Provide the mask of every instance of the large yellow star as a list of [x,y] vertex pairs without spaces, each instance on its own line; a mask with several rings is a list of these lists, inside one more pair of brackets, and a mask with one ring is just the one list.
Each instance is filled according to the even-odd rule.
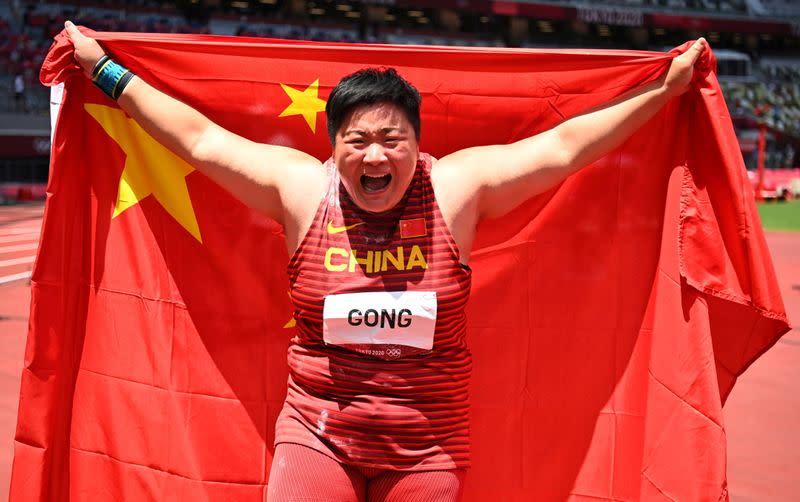
[[280,85],[292,101],[281,113],[279,117],[298,115],[302,115],[314,134],[316,131],[316,121],[317,113],[325,111],[326,101],[318,97],[319,78],[302,91],[300,91],[282,83]]
[[127,117],[122,110],[95,104],[86,104],[85,109],[103,128],[108,135],[120,146],[127,156],[119,185],[113,218],[117,216],[151,194],[177,222],[199,241],[203,242],[186,184],[185,177],[195,169],[163,146],[142,129],[133,119]]

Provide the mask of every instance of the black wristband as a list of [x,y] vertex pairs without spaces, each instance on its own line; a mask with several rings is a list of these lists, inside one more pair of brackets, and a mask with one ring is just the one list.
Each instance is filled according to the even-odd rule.
[[117,100],[122,93],[124,89],[133,77],[135,74],[129,71],[123,75],[117,84],[114,90],[113,95],[113,99]]
[[109,56],[108,56],[104,54],[96,63],[93,68],[91,75],[92,80],[96,79],[99,72],[105,62],[109,60]]

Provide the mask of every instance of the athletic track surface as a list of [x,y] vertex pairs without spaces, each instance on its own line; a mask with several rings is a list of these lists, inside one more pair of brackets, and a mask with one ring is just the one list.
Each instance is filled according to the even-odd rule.
[[[735,502],[777,502],[797,500],[797,483],[800,478],[800,233],[772,232],[767,235],[787,311],[795,327],[751,367],[737,383],[725,408],[729,458],[728,471],[731,500]],[[7,500],[13,451],[13,442],[30,298],[29,278],[39,238],[43,208],[41,203],[0,207],[0,501]]]

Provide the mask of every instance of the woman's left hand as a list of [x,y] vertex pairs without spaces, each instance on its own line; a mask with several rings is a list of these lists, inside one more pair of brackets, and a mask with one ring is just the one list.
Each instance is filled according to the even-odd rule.
[[74,47],[74,57],[83,70],[87,77],[91,78],[91,73],[96,63],[105,53],[97,41],[82,34],[78,29],[70,20],[65,21],[65,31],[68,38],[72,43]]
[[693,43],[691,47],[682,54],[674,58],[664,80],[663,86],[667,94],[671,96],[676,96],[682,94],[688,90],[691,82],[696,65],[704,51],[710,50],[708,43],[705,39],[701,37]]

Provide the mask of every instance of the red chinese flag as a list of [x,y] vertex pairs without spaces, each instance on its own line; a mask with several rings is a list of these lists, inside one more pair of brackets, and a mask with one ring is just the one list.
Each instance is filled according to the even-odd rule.
[[[693,90],[674,100],[618,150],[503,218],[481,225],[472,255],[474,279],[468,336],[476,360],[471,392],[473,461],[465,500],[725,500],[725,433],[721,407],[737,376],[787,329],[787,321],[728,113],[713,71],[697,76]],[[81,75],[63,38],[58,38],[41,72],[45,84],[66,83],[55,138],[42,242],[33,275],[31,320],[22,384],[11,491],[11,500],[262,500],[272,457],[274,423],[286,389],[286,348],[293,324],[285,270],[287,256],[280,226],[251,211],[151,139]],[[252,140],[301,148],[323,160],[330,155],[323,103],[340,77],[366,65],[392,65],[423,94],[422,149],[438,157],[468,146],[510,142],[544,130],[663,74],[674,54],[610,51],[501,50],[320,44],[203,36],[107,34],[95,35],[114,57],[158,88],[192,105],[221,125]]]

